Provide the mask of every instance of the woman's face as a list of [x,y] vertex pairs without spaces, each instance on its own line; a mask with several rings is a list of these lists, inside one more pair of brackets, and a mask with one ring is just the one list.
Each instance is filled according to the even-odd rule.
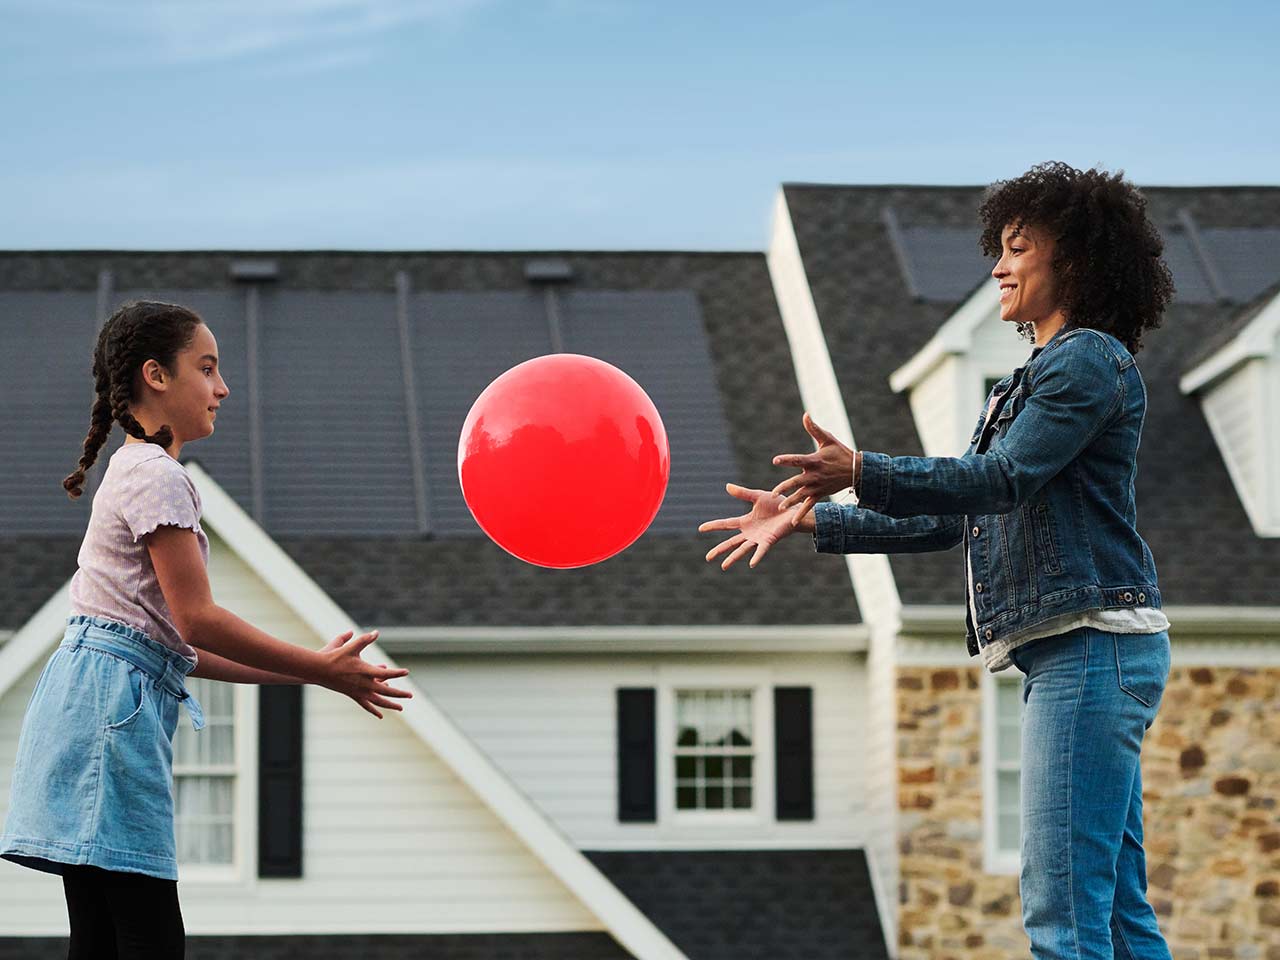
[[991,273],[999,285],[1000,317],[1002,321],[1033,323],[1046,320],[1058,309],[1057,282],[1051,266],[1055,240],[1046,232],[1031,225],[1024,225],[1019,232],[1014,224],[1008,224],[1002,232],[1002,253]]

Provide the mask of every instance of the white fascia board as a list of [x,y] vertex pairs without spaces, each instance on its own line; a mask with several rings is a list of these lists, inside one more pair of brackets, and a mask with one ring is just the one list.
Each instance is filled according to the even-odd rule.
[[917,354],[891,374],[889,381],[892,391],[899,393],[914,387],[948,356],[968,353],[972,347],[973,334],[999,305],[998,286],[993,283],[983,283],[943,324],[931,339]]
[[1247,326],[1230,341],[1183,376],[1179,381],[1180,391],[1186,396],[1221,378],[1249,359],[1273,356],[1278,333],[1280,329],[1280,294],[1277,294]]
[[512,653],[586,653],[821,652],[857,653],[866,652],[870,630],[861,624],[842,625],[772,626],[650,626],[452,627],[444,626],[390,627],[380,630],[379,643],[386,651],[403,654]]
[[[788,207],[784,188],[776,193],[772,230],[766,261],[787,338],[802,402],[817,422],[853,449],[857,448],[848,412],[838,383]],[[849,555],[844,557],[864,624],[879,637],[876,650],[868,650],[870,661],[878,653],[892,657],[890,623],[896,623],[901,600],[887,555]],[[879,863],[869,849],[868,860],[872,873],[873,891],[888,955],[896,957],[898,936],[897,883],[881,884],[881,871],[896,878],[897,862]],[[896,835],[895,806],[890,806],[884,829],[887,836]],[[890,716],[896,714],[893,691],[888,691]]]
[[[569,841],[409,677],[395,681],[414,696],[402,702],[401,719],[443,760],[476,795],[599,920],[614,937],[640,960],[687,960],[684,954]],[[351,629],[361,632],[354,622],[197,463],[190,463],[187,468],[201,495],[205,517],[232,549],[320,637],[326,640]],[[366,660],[396,665],[377,643],[368,646]]]

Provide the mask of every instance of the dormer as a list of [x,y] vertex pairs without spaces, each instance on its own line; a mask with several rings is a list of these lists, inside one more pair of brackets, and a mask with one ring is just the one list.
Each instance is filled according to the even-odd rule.
[[1178,382],[1182,394],[1197,398],[1236,490],[1258,537],[1280,537],[1280,320],[1280,285],[1274,285],[1236,316],[1223,332],[1200,354]]
[[981,283],[943,324],[928,343],[889,378],[894,393],[906,391],[926,456],[962,456],[966,450],[974,427],[994,381],[1000,380],[1026,361],[1031,345],[1017,337],[1013,324],[1000,320],[997,283],[989,279]]

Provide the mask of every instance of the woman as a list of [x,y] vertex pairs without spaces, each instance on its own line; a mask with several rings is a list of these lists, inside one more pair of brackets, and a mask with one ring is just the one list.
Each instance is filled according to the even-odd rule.
[[[1169,641],[1152,554],[1135,529],[1136,456],[1146,408],[1146,389],[1133,359],[1145,331],[1158,326],[1173,289],[1158,232],[1145,216],[1145,200],[1121,175],[1049,163],[991,187],[980,208],[983,252],[998,258],[991,274],[1000,289],[1000,315],[1036,344],[1025,364],[996,385],[978,421],[964,457],[899,457],[848,449],[804,416],[817,451],[777,456],[773,462],[801,470],[769,492],[729,485],[729,493],[752,504],[750,514],[704,523],[699,530],[739,531],[706,554],[727,568],[751,551],[754,567],[776,541],[798,529],[812,532],[819,552],[919,552],[963,546],[967,573],[966,642],[993,672],[1015,664],[1025,675],[1022,738],[1022,896],[1024,924],[1036,958],[1164,960],[1170,956],[1147,899],[1142,839],[1140,745],[1157,712],[1169,669]],[[852,485],[855,504],[816,503]]]

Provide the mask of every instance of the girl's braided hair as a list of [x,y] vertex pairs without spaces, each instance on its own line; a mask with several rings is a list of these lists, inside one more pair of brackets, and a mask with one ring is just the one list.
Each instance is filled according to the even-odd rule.
[[95,382],[96,398],[91,411],[91,422],[77,470],[64,479],[63,485],[71,499],[80,498],[88,469],[94,464],[116,420],[130,436],[165,447],[172,443],[173,435],[169,425],[162,425],[154,435],[148,435],[130,410],[136,373],[148,359],[153,359],[172,372],[177,354],[192,343],[196,329],[203,321],[194,311],[178,305],[155,301],[133,301],[123,305],[104,322],[94,349],[92,371]]
[[[1112,333],[1132,354],[1141,350],[1143,332],[1158,327],[1175,290],[1170,272],[1163,258],[1164,240],[1146,215],[1146,200],[1120,170],[1113,174],[1095,168],[1083,172],[1059,161],[1036,165],[1017,179],[996,182],[988,190],[979,210],[983,228],[980,244],[987,257],[1001,256],[1003,229],[1009,224],[1045,229],[1055,240],[1052,268],[1059,284],[1060,300],[1068,327],[1086,326]],[[1019,333],[1035,338],[1029,324],[1019,324]]]

